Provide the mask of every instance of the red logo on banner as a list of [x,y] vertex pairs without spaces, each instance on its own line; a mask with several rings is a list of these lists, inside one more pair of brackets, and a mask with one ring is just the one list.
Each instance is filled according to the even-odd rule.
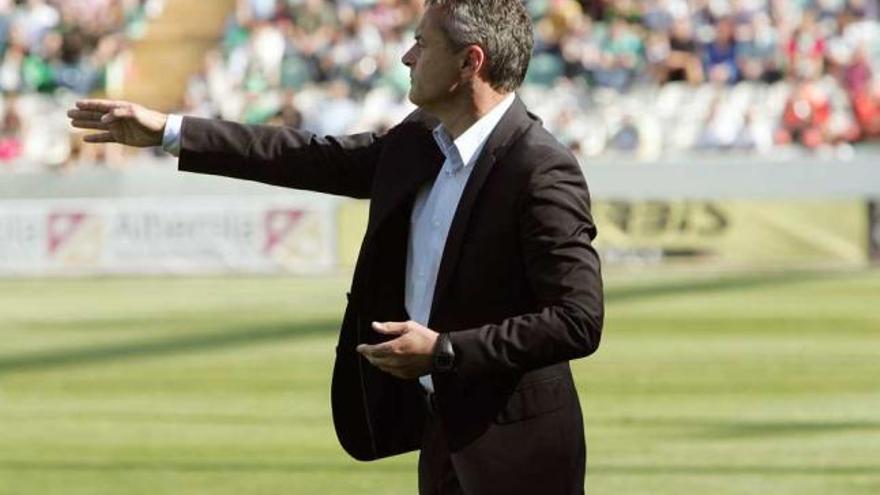
[[50,254],[56,254],[78,231],[89,216],[83,212],[71,212],[69,213],[50,213],[48,217],[48,246]]
[[295,210],[271,210],[266,213],[265,223],[266,227],[266,245],[264,249],[265,253],[269,254],[287,238],[296,227],[303,215],[303,211]]

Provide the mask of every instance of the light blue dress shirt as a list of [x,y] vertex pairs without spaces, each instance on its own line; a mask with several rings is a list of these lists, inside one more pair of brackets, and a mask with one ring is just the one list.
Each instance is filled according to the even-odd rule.
[[[438,272],[450,227],[463,192],[476,162],[489,137],[514,101],[515,95],[511,93],[454,141],[442,124],[433,129],[433,137],[446,159],[433,183],[426,184],[417,194],[412,210],[406,269],[405,306],[411,320],[427,326],[430,315]],[[179,157],[182,116],[173,114],[168,117],[163,136],[162,149]],[[427,391],[433,392],[433,383],[429,374],[418,379]]]
[[[463,192],[476,162],[489,137],[513,102],[515,94],[511,94],[453,141],[442,124],[433,130],[434,138],[446,159],[434,182],[424,186],[417,194],[412,211],[406,270],[405,306],[411,320],[427,326],[430,315],[438,272],[450,227]],[[433,383],[429,374],[419,378],[423,388],[433,393]]]

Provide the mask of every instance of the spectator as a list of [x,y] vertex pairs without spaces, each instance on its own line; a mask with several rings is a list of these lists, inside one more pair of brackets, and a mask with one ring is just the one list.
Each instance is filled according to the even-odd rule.
[[752,15],[750,22],[738,25],[736,29],[736,64],[739,73],[744,80],[772,83],[778,81],[782,77],[778,54],[778,40],[767,15],[763,13]]
[[645,2],[644,15],[642,21],[645,27],[650,31],[656,33],[668,33],[675,21],[675,18],[672,13],[668,1],[658,0],[650,0]]
[[732,18],[726,17],[719,20],[716,26],[714,39],[705,45],[702,50],[703,62],[703,69],[709,82],[732,84],[739,80],[739,69],[737,65],[737,45],[734,35],[734,23]]
[[302,128],[303,122],[303,115],[296,105],[295,98],[295,94],[293,90],[287,89],[281,107],[278,111],[268,123],[274,125],[284,126],[298,129]]
[[872,70],[868,61],[867,50],[862,46],[855,51],[851,62],[846,68],[844,74],[844,85],[852,105],[855,118],[860,128],[860,134],[862,138],[873,138],[880,137],[880,86],[874,80]]
[[673,22],[672,30],[667,42],[668,50],[666,57],[660,60],[659,71],[657,80],[662,83],[670,81],[687,81],[692,84],[697,84],[704,81],[704,74],[700,58],[697,54],[698,49],[690,20],[686,17],[680,17]]
[[743,122],[741,116],[731,109],[725,108],[724,103],[717,97],[712,103],[709,112],[704,121],[701,132],[695,145],[697,149],[704,150],[724,150],[732,148],[738,139],[742,136]]
[[634,80],[641,63],[641,57],[643,48],[641,40],[626,21],[622,18],[616,18],[612,23],[608,34],[602,41],[600,45],[600,53],[597,66],[593,70],[593,79],[600,86],[608,87],[620,91],[626,90]]
[[564,76],[572,79],[579,78],[585,75],[585,68],[597,66],[600,55],[598,34],[595,29],[595,23],[588,17],[583,17],[580,22],[573,26],[569,32],[561,39],[560,52],[564,65]]
[[806,78],[815,78],[822,74],[824,67],[824,61],[826,54],[826,41],[816,20],[816,13],[807,10],[804,14],[801,24],[795,30],[786,47],[786,52],[793,74]]
[[612,136],[609,143],[610,149],[622,152],[627,152],[631,153],[638,150],[640,146],[640,136],[639,131],[631,115],[627,114],[623,118],[619,127]]
[[4,95],[5,105],[2,121],[0,125],[0,161],[7,162],[15,160],[22,156],[23,150],[23,122],[17,106],[17,100],[14,93],[8,93]]
[[807,85],[801,85],[786,101],[781,128],[777,133],[776,141],[780,144],[801,143],[809,148],[816,148],[823,142],[822,129],[827,122],[829,114],[829,102],[825,95]]
[[581,5],[574,0],[550,0],[549,7],[537,24],[537,35],[539,42],[536,51],[558,54],[561,52],[561,46],[565,38],[577,30],[584,21],[584,17]]

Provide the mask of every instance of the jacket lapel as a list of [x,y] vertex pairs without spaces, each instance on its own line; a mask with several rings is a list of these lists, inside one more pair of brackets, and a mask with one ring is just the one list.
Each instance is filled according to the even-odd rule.
[[414,125],[407,129],[390,144],[394,151],[393,170],[388,171],[382,179],[383,184],[387,189],[380,194],[376,194],[372,200],[367,231],[365,237],[367,239],[371,238],[391,213],[407,201],[412,200],[419,189],[438,174],[444,160],[443,154],[437,146],[430,131],[427,126]]
[[449,230],[439,269],[432,303],[431,320],[451,279],[457,264],[472,209],[482,187],[499,158],[503,157],[508,148],[528,129],[532,122],[522,101],[518,96],[489,137],[477,161],[465,187]]

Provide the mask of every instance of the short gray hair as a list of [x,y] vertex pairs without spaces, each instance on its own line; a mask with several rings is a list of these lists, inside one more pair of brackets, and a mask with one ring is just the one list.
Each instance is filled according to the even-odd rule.
[[486,54],[486,73],[488,81],[496,90],[509,92],[517,89],[525,79],[534,43],[532,22],[522,0],[425,0],[426,8],[437,7],[443,11],[441,27],[455,50],[459,50],[469,45],[479,45]]

